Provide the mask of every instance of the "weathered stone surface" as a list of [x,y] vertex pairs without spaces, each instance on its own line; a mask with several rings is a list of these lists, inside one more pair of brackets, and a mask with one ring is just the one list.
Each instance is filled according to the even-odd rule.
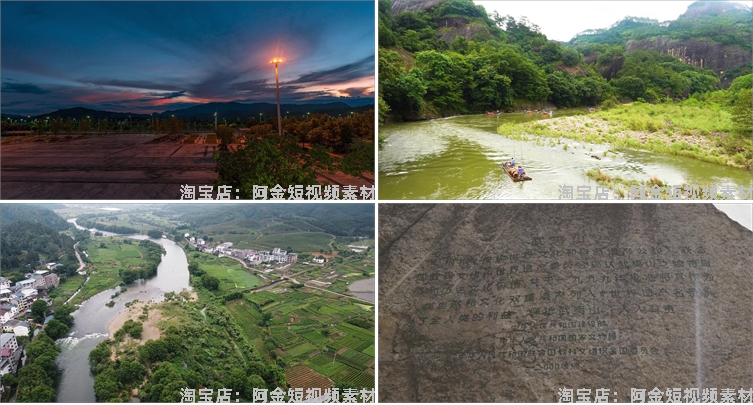
[[628,41],[626,45],[626,53],[636,50],[656,51],[674,56],[684,63],[712,69],[721,74],[725,71],[732,68],[746,65],[752,61],[751,51],[745,50],[737,46],[712,43],[706,40],[690,39],[685,41],[673,40],[660,36],[655,39],[637,40]]
[[735,222],[709,204],[379,204],[379,402],[555,402],[560,388],[608,388],[610,399],[629,400],[631,388],[650,390],[657,386],[664,394],[667,388],[717,388],[750,389],[753,385],[753,233]]
[[437,7],[448,0],[393,0],[391,5],[392,15],[396,15],[402,12],[406,11],[410,11],[427,10],[433,7]]

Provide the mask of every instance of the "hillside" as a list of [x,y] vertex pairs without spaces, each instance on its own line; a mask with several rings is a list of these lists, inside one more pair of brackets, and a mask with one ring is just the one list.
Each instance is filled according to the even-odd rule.
[[[50,228],[60,231],[65,230],[70,228],[71,224],[50,209],[30,204],[4,204],[0,206],[0,224],[7,225],[16,222],[23,221],[37,223]],[[54,208],[51,204],[47,204],[47,207]]]
[[348,205],[312,204],[287,204],[283,205],[267,204],[262,205],[254,204],[252,205],[223,205],[219,207],[194,206],[186,205],[169,205],[165,208],[181,214],[179,219],[197,228],[237,221],[262,220],[266,218],[276,218],[290,220],[305,218],[306,222],[330,234],[340,236],[374,236],[374,211],[372,206],[357,204]]
[[545,109],[557,107],[596,106],[607,100],[615,102],[642,99],[656,101],[687,98],[696,93],[704,93],[728,87],[735,77],[750,73],[751,8],[724,2],[695,2],[678,20],[663,23],[645,18],[627,17],[609,28],[583,32],[566,45],[550,40],[525,18],[488,14],[484,8],[466,0],[429,0],[417,2],[379,0],[379,35],[380,119],[397,121],[423,119],[488,111],[513,111],[526,108]]
[[[3,118],[10,118],[15,120],[28,119],[55,118],[59,117],[65,119],[69,117],[79,120],[86,118],[93,120],[109,120],[148,119],[154,117],[169,117],[173,116],[186,119],[212,120],[216,111],[220,118],[255,117],[261,114],[268,116],[276,115],[277,107],[274,103],[259,103],[247,104],[235,102],[213,102],[181,109],[171,110],[150,114],[126,113],[103,111],[80,107],[57,110],[46,114],[28,117],[10,114],[2,114]],[[325,113],[331,115],[341,114],[346,115],[352,112],[361,112],[373,109],[374,100],[366,98],[355,98],[342,101],[325,103],[281,104],[281,111],[285,114]]]
[[7,224],[3,224],[0,243],[0,265],[4,277],[14,280],[23,279],[22,275],[42,267],[39,259],[43,259],[47,262],[61,263],[65,266],[54,271],[60,274],[72,274],[77,269],[77,260],[73,249],[74,241],[70,236],[60,233],[56,230],[39,223],[22,221]]
[[654,51],[672,56],[684,63],[703,68],[712,69],[721,79],[719,84],[721,88],[728,88],[734,78],[751,72],[753,28],[753,14],[750,7],[737,3],[699,1],[690,5],[685,13],[676,20],[661,22],[652,19],[636,17],[627,17],[606,29],[596,29],[583,32],[571,40],[570,44],[582,52],[592,62],[599,60],[599,67],[607,66],[611,56],[617,48],[627,53],[635,51]]

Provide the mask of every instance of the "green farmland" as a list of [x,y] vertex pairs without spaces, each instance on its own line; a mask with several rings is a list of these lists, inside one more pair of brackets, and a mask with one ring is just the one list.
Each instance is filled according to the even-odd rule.
[[218,278],[220,282],[220,288],[218,293],[226,293],[235,290],[244,290],[257,287],[262,284],[262,280],[258,277],[252,274],[252,270],[247,269],[240,263],[233,259],[224,257],[222,258],[208,254],[196,252],[192,252],[188,255],[190,261],[196,261],[202,270],[211,275]]
[[[247,293],[241,298],[227,303],[226,307],[237,323],[247,342],[265,353],[286,371],[303,364],[335,383],[350,382],[361,388],[374,386],[374,307],[307,288],[297,290],[289,288],[290,284],[284,284],[273,290]],[[372,326],[369,330],[347,322],[365,322]],[[269,314],[268,326],[261,326],[263,314]]]

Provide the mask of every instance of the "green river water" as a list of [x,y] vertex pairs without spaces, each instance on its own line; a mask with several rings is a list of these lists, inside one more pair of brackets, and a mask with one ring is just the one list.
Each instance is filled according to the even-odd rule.
[[[750,171],[723,166],[683,157],[657,154],[643,150],[617,149],[618,155],[611,154],[604,158],[604,152],[612,148],[607,144],[592,144],[566,139],[551,147],[549,139],[543,139],[544,145],[529,141],[512,140],[497,134],[497,127],[504,122],[520,122],[551,118],[520,113],[510,113],[497,116],[478,115],[462,116],[426,121],[385,125],[379,125],[379,134],[387,138],[383,149],[379,151],[379,200],[434,199],[470,200],[481,199],[560,199],[560,186],[591,186],[591,199],[594,194],[597,183],[586,176],[586,170],[599,168],[610,174],[643,181],[655,176],[669,184],[701,184],[749,186],[753,183],[753,175]],[[532,181],[514,183],[501,168],[501,163],[513,156],[523,164]],[[586,108],[555,110],[552,118],[587,113]]]

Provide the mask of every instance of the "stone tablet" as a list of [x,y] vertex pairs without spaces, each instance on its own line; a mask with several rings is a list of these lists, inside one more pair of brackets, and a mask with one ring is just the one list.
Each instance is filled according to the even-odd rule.
[[579,395],[593,401],[597,393],[610,402],[630,400],[632,388],[637,399],[659,399],[713,396],[720,402],[731,395],[736,402],[753,391],[753,233],[708,204],[379,204],[379,402],[554,402]]

